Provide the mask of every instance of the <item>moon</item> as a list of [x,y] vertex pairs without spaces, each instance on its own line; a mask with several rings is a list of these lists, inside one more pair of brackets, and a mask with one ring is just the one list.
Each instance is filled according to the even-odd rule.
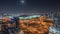
[[21,2],[23,5],[25,1],[23,0],[21,0]]

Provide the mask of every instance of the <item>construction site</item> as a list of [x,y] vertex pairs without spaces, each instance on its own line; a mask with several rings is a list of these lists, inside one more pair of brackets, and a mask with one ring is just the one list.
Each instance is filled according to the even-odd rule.
[[60,20],[60,16],[58,11],[57,13],[43,13],[37,14],[25,15],[21,15],[12,17],[11,15],[5,14],[7,15],[2,14],[2,18],[0,20],[0,34],[5,34],[3,33],[8,34],[60,34],[60,22],[59,24]]

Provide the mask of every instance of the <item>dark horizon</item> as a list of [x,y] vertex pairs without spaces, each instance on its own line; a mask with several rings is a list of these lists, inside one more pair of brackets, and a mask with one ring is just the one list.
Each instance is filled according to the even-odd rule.
[[60,1],[58,0],[24,0],[24,4],[21,3],[21,0],[0,0],[0,13],[26,13],[30,12],[31,13],[36,13],[37,12],[38,13],[42,11],[46,11],[49,12],[51,10],[55,12],[56,11],[59,9],[60,11]]

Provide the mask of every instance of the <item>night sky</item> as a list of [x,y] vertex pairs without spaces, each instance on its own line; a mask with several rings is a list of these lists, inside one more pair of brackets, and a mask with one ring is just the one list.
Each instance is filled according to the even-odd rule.
[[15,14],[20,13],[38,13],[42,11],[46,11],[49,12],[49,10],[55,10],[59,8],[60,8],[60,1],[58,0],[23,0],[23,3],[22,1],[21,3],[22,0],[0,0],[0,14],[3,13]]

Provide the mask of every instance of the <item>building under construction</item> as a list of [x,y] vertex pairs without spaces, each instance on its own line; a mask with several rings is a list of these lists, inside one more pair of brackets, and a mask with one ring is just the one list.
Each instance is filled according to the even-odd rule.
[[[16,16],[12,17],[11,15],[7,15],[3,17],[2,18],[1,20],[0,18],[0,34],[5,34],[3,33],[10,34],[60,34],[59,31],[60,33],[59,29],[60,31],[59,27],[60,29],[59,18],[59,13],[55,15],[55,13],[49,13],[51,14],[48,13],[44,14],[46,13],[42,13],[40,14],[36,14],[28,15],[24,15]],[[1,15],[3,16],[3,14]],[[58,24],[59,24],[59,25],[58,26]]]

